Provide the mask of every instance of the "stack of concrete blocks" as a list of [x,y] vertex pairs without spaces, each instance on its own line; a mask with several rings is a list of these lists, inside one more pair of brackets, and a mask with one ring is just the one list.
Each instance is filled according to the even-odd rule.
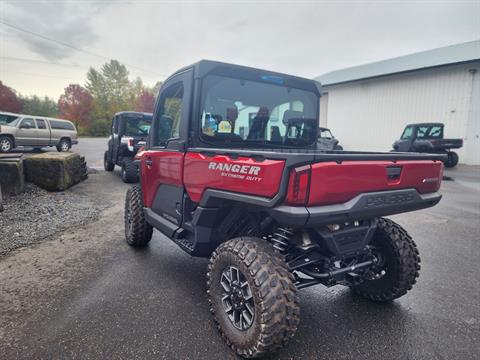
[[28,156],[13,153],[5,154],[0,154],[0,196],[15,195],[24,192],[25,181],[34,183],[38,186],[49,191],[62,191],[88,178],[87,167],[84,157],[74,153],[61,153],[47,152],[45,153]]

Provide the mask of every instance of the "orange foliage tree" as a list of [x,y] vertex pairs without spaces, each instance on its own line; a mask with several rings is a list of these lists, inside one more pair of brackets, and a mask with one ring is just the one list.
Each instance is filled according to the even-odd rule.
[[61,113],[61,117],[73,121],[78,129],[82,132],[90,126],[91,118],[91,114],[93,107],[93,98],[87,90],[78,84],[71,84],[65,88],[64,93],[59,97],[58,106]]

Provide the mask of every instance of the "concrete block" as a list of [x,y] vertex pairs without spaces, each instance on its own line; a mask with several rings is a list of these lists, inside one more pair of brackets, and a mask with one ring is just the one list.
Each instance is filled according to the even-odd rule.
[[9,157],[4,156],[0,157],[0,185],[1,191],[3,195],[15,195],[19,194],[24,191],[24,174],[23,161],[21,155],[16,157],[12,155]]
[[75,153],[60,153],[49,152],[30,156],[24,160],[25,175],[27,182],[31,182],[44,189],[51,191],[62,191],[78,183],[86,178],[86,164],[84,158]]

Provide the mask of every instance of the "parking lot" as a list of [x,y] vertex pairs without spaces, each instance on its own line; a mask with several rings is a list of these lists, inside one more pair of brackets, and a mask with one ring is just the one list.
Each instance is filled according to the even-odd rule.
[[[121,182],[117,174],[100,171],[73,189],[89,194],[108,205],[97,221],[56,235],[37,245],[16,251],[0,260],[0,347],[4,358],[100,358],[229,359],[236,358],[221,338],[210,314],[205,296],[207,260],[191,258],[170,241],[155,231],[153,240],[146,249],[136,251],[125,244],[123,233],[123,200],[127,186]],[[325,288],[321,286],[300,290],[301,322],[295,338],[280,352],[269,357],[275,359],[477,359],[480,351],[480,270],[478,266],[480,223],[480,168],[461,166],[445,173],[452,180],[443,182],[442,191],[444,197],[438,206],[422,211],[395,216],[395,220],[405,227],[417,242],[422,260],[421,274],[417,284],[411,292],[390,304],[377,305],[355,297],[344,287]],[[86,155],[90,166],[101,168],[106,139],[81,139],[79,146],[73,149]]]

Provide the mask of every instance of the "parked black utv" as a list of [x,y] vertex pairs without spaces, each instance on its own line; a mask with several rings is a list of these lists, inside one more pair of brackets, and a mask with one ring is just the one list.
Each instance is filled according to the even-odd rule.
[[463,147],[463,139],[444,139],[444,123],[419,123],[415,124],[408,124],[405,128],[400,139],[393,144],[393,151],[406,152],[433,153],[447,154],[447,159],[444,163],[446,167],[451,168],[457,165],[459,160],[458,154],[450,150]]
[[319,135],[317,141],[317,149],[320,150],[343,150],[343,146],[339,145],[339,140],[335,138],[329,128],[319,127]]
[[122,180],[126,183],[138,182],[138,168],[134,161],[134,157],[140,147],[144,145],[152,123],[152,114],[139,112],[120,112],[115,114],[112,120],[111,133],[108,142],[108,149],[104,155],[104,167],[106,171],[113,171],[116,164],[121,167],[121,174]]

